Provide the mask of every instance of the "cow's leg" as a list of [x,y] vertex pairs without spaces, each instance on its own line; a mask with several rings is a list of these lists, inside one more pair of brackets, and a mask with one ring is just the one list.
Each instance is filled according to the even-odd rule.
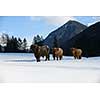
[[35,58],[37,59],[37,62],[40,62],[40,57]]
[[57,59],[58,61],[58,56]]
[[50,59],[50,57],[48,53],[48,62]]
[[53,55],[53,59],[55,60],[55,55]]
[[47,61],[48,57],[46,54],[46,58],[45,61]]
[[45,61],[49,60],[49,55],[46,55],[46,57]]
[[62,57],[62,56],[59,57],[61,61]]
[[77,59],[79,59],[79,56],[77,56]]
[[76,59],[76,56],[74,56],[74,59]]
[[82,58],[80,54],[79,59],[81,59]]

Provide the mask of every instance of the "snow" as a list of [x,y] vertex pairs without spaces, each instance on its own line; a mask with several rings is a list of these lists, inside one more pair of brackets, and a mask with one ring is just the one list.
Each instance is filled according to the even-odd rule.
[[76,83],[85,82],[96,82],[94,83],[100,82],[100,57],[96,57],[86,58],[84,57],[80,60],[76,60],[72,57],[70,56],[62,57],[64,58],[60,61],[54,61],[52,58],[52,54],[50,58],[51,58],[50,61],[45,61],[43,60],[45,59],[41,58],[42,61],[40,62],[36,62],[36,61],[33,54],[31,53],[0,53],[0,82],[3,83],[8,82],[12,83],[23,82],[58,82],[62,83],[63,82],[72,82]]

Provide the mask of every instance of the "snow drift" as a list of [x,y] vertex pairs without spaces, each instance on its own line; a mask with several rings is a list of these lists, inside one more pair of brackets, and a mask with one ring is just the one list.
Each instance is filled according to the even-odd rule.
[[78,82],[100,82],[100,57],[83,58],[80,60],[74,60],[74,58],[70,56],[63,57],[63,60],[59,61],[54,61],[51,55],[51,60],[49,61],[43,61],[45,60],[41,58],[42,61],[40,62],[36,62],[33,54],[23,53],[1,53],[0,56],[0,82],[3,83],[8,82],[12,83],[23,82],[75,82],[73,83]]

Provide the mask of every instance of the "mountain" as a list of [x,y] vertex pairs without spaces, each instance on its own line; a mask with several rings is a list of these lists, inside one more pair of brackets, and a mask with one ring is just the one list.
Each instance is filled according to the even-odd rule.
[[53,47],[54,43],[54,42],[55,36],[57,40],[60,47],[64,47],[63,46],[66,42],[67,41],[69,40],[78,34],[82,31],[88,27],[76,21],[73,21],[71,20],[69,21],[57,29],[52,32],[47,36],[43,42],[43,44],[48,45],[51,49]]
[[[86,57],[91,56],[100,56],[100,22],[98,22],[94,24],[87,28],[81,32],[79,33],[81,34],[78,34],[68,41],[66,40],[64,45],[62,46],[65,47],[66,53],[67,56],[67,52],[69,52],[69,49],[68,48],[74,47],[81,48],[83,51],[83,56],[88,56]],[[66,43],[67,45],[68,46],[65,45]]]

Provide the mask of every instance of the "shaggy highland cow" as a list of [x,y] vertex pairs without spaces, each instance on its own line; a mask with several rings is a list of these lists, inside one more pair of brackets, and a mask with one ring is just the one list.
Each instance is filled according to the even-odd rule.
[[49,52],[50,50],[48,46],[47,45],[41,46],[39,46],[35,44],[36,45],[32,45],[31,48],[33,52],[35,57],[36,57],[37,62],[40,62],[40,57],[43,57],[44,59],[44,55],[46,57],[45,61],[49,60]]
[[60,48],[54,48],[52,49],[53,57],[54,61],[56,56],[57,59],[58,61],[58,58],[61,60],[63,56],[63,50]]
[[71,48],[71,51],[75,59],[81,59],[82,54],[82,50],[80,49],[75,48]]

